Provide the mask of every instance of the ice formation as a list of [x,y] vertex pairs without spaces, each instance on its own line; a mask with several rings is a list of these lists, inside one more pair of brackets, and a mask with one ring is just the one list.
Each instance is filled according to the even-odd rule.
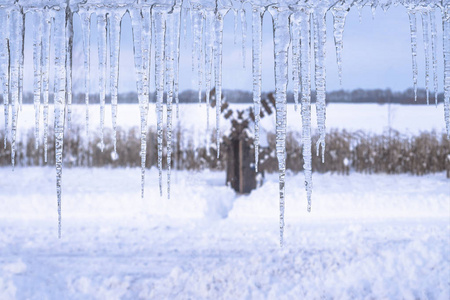
[[[279,166],[280,241],[283,245],[285,193],[286,152],[285,148],[287,91],[288,79],[292,79],[295,103],[301,105],[303,151],[307,210],[311,209],[312,180],[311,107],[311,79],[314,74],[319,136],[316,148],[317,156],[321,149],[323,161],[325,148],[326,87],[325,44],[327,37],[325,20],[328,10],[333,14],[335,43],[339,78],[342,79],[342,61],[344,26],[347,13],[354,5],[359,11],[369,5],[373,13],[379,5],[384,11],[392,5],[402,5],[406,7],[410,22],[413,82],[416,96],[418,76],[417,63],[417,16],[421,17],[425,52],[427,100],[431,80],[436,102],[438,89],[437,70],[437,29],[436,10],[442,12],[444,68],[444,110],[447,133],[450,137],[450,0],[326,0],[322,1],[216,0],[47,0],[0,0],[0,92],[4,98],[5,130],[4,148],[10,139],[11,161],[14,168],[17,124],[22,98],[24,50],[25,14],[31,14],[33,19],[33,49],[35,125],[36,147],[39,147],[39,113],[43,103],[44,120],[43,129],[44,158],[47,162],[47,151],[49,96],[53,92],[55,117],[54,123],[59,235],[61,234],[61,187],[63,160],[63,141],[66,119],[70,128],[71,113],[73,18],[80,18],[82,26],[85,74],[86,133],[89,129],[90,35],[95,14],[98,36],[99,78],[101,145],[102,152],[104,147],[103,134],[108,63],[107,54],[109,49],[110,87],[114,152],[116,154],[120,39],[121,21],[124,14],[129,13],[132,21],[134,57],[140,115],[141,194],[144,198],[147,122],[151,84],[154,79],[156,99],[159,187],[162,195],[163,129],[163,107],[167,112],[166,128],[168,179],[168,194],[170,198],[170,172],[172,148],[173,101],[177,104],[175,113],[178,117],[180,38],[182,32],[185,38],[188,18],[192,28],[192,65],[196,72],[199,102],[205,93],[207,104],[211,100],[209,91],[215,86],[217,155],[220,155],[220,129],[222,67],[223,19],[228,12],[234,13],[236,35],[238,21],[241,25],[243,61],[245,66],[246,16],[251,12],[253,93],[255,120],[254,135],[256,172],[258,167],[262,67],[262,18],[267,10],[273,18],[274,40],[276,123],[276,149]],[[312,51],[314,55],[314,73],[311,69]],[[50,79],[50,67],[54,68],[54,78]],[[152,59],[155,65],[155,71],[150,68]],[[209,132],[209,110],[206,121]],[[287,74],[290,62],[292,74]],[[155,50],[152,58],[152,45]]]

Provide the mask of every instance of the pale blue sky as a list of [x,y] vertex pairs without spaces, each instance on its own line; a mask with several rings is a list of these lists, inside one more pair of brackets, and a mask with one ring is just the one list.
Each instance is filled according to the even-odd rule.
[[[331,12],[327,16],[327,90],[331,91],[343,88],[349,90],[359,88],[371,89],[380,88],[390,88],[396,91],[401,91],[412,86],[411,52],[408,15],[403,7],[392,7],[386,14],[379,8],[373,19],[370,8],[365,7],[362,13],[362,23],[359,23],[358,12],[354,7],[348,15],[344,35],[343,72],[343,86],[339,85],[335,55],[332,18]],[[223,89],[231,89],[252,90],[251,63],[251,20],[248,14],[246,69],[242,67],[241,32],[240,23],[238,29],[237,45],[234,44],[234,21],[233,14],[229,13],[225,18],[224,41],[223,74]],[[131,28],[129,16],[125,15],[122,24],[122,30],[119,92],[136,91],[134,69]],[[264,18],[263,31],[263,91],[274,90],[272,23],[270,14],[266,13]],[[182,37],[181,44],[180,90],[191,89],[196,89],[195,76],[191,70],[191,44],[190,25],[188,26],[187,44]],[[75,30],[74,59],[74,89],[80,92],[83,88],[83,79],[82,48],[79,17],[75,16],[74,20]],[[25,90],[32,91],[32,38],[30,15],[27,19],[25,65]],[[91,48],[91,93],[98,92],[97,67],[97,47],[96,26],[92,29]],[[424,70],[425,60],[423,50],[421,19],[419,15],[418,20],[418,47],[419,87],[425,87]],[[439,91],[442,91],[443,70],[442,53],[442,30],[441,15],[437,12],[438,36],[438,65]],[[94,15],[92,22],[96,24]]]

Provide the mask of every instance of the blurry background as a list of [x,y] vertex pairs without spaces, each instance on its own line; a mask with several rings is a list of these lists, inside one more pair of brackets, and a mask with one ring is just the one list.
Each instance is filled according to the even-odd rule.
[[[438,100],[440,104],[426,106],[425,79],[425,62],[420,15],[417,15],[419,84],[418,99],[415,103],[412,85],[411,51],[408,15],[404,7],[392,7],[386,12],[379,9],[374,13],[367,7],[359,11],[352,8],[347,17],[344,35],[343,70],[343,85],[339,84],[333,35],[333,22],[331,12],[327,16],[327,104],[328,151],[325,165],[314,163],[314,171],[326,171],[352,169],[367,172],[406,172],[417,173],[443,171],[446,167],[446,157],[449,152],[448,140],[444,138],[442,37],[441,14],[437,11]],[[102,153],[99,148],[98,61],[96,14],[91,17],[91,64],[90,103],[91,135],[88,140],[83,133],[84,106],[74,105],[74,128],[65,136],[68,141],[65,153],[65,161],[68,166],[139,166],[138,149],[124,146],[139,143],[138,129],[139,117],[137,99],[130,16],[126,14],[122,21],[119,86],[119,103],[126,104],[119,106],[118,122],[121,133],[119,137],[119,157],[115,161],[111,155],[110,108],[106,109],[107,149]],[[215,109],[210,106],[211,126],[206,132],[206,104],[198,105],[196,74],[192,72],[191,55],[192,40],[190,19],[183,19],[181,32],[180,95],[181,108],[179,118],[174,119],[176,149],[174,163],[175,169],[225,169],[226,155],[217,160],[210,152],[215,152]],[[251,14],[247,13],[247,24],[244,28],[239,18],[235,33],[233,11],[225,17],[223,71],[224,101],[231,105],[222,113],[221,132],[230,137],[233,120],[238,120],[238,111],[242,112],[237,123],[245,121],[250,134],[253,129],[253,123],[249,109],[252,103],[251,46]],[[33,108],[26,104],[19,118],[18,165],[42,165],[42,149],[34,150],[32,128],[34,124]],[[293,96],[291,91],[288,96],[289,162],[287,167],[295,171],[301,171],[301,116],[293,108]],[[74,15],[73,89],[75,104],[84,104],[84,91],[83,45],[79,15]],[[274,89],[272,22],[270,14],[266,12],[263,25],[263,98],[270,104],[268,96]],[[262,130],[264,156],[269,156],[261,168],[272,171],[276,169],[274,146],[275,119],[271,108],[267,111],[263,109]],[[32,46],[31,15],[26,15],[24,103],[32,104]],[[156,114],[150,108],[147,168],[157,163],[155,137]],[[438,154],[425,166],[410,162],[414,153],[423,152],[420,156],[427,157],[431,150],[423,145],[424,139],[433,143],[437,148],[430,152]],[[0,151],[0,164],[8,166],[10,153],[8,148]],[[357,153],[357,146],[371,148],[370,153]],[[431,72],[430,84],[430,102],[434,103],[433,85]],[[153,77],[151,82],[152,94],[149,102],[155,103],[154,82]],[[246,137],[250,147],[245,151],[252,152],[252,133]],[[390,166],[373,168],[382,160]],[[315,102],[314,77],[312,87],[312,101]],[[245,45],[245,59],[242,54],[242,40]],[[246,39],[243,39],[242,29],[246,30]],[[315,124],[315,112],[313,107],[313,124]],[[336,139],[344,141],[343,146]],[[0,123],[4,123],[2,113]],[[291,82],[288,89],[292,90]]]

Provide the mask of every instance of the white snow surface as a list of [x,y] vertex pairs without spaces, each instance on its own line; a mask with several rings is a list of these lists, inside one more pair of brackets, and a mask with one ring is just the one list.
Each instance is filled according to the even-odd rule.
[[[405,134],[413,135],[423,132],[437,131],[438,133],[445,132],[445,126],[443,104],[436,105],[407,105],[393,104],[389,105],[371,104],[349,104],[335,103],[327,105],[326,129],[344,129],[348,131],[362,130],[366,132],[380,134],[391,128]],[[173,117],[173,124],[174,130],[178,125],[187,134],[192,135],[193,138],[203,141],[206,128],[206,104],[180,104],[180,118]],[[135,104],[118,104],[118,126],[125,128],[136,127],[140,126],[139,105]],[[34,105],[24,105],[23,110],[19,112],[18,127],[18,136],[25,131],[34,127]],[[300,112],[295,112],[293,104],[288,104],[287,117],[287,131],[301,132],[301,119]],[[91,131],[100,132],[100,105],[90,104],[90,125]],[[73,121],[84,128],[85,105],[73,105]],[[261,119],[262,131],[274,133],[276,124],[274,114]],[[156,120],[155,105],[151,104],[149,110],[148,126],[156,128]],[[111,106],[106,104],[105,115],[105,128],[112,128],[111,113]],[[252,106],[252,104],[231,104],[230,107],[234,110],[244,110]],[[220,131],[225,132],[230,128],[230,122],[222,118]],[[312,129],[317,129],[315,105],[312,105]],[[215,127],[215,109],[210,108],[211,124],[210,130]],[[0,128],[4,129],[4,114],[0,112]],[[50,123],[53,127],[53,107],[50,105]],[[41,108],[41,136],[43,132],[42,125],[43,111]],[[166,122],[166,114],[164,105],[164,122]],[[389,109],[391,121],[389,123]]]
[[276,174],[267,175],[264,185],[248,195],[237,195],[224,184],[224,172],[172,172],[171,200],[159,197],[157,169],[147,170],[145,199],[140,199],[140,169],[63,169],[62,238],[57,238],[57,213],[54,168],[18,168],[13,173],[9,167],[0,170],[0,233],[0,299],[450,299],[450,182],[443,173],[419,177],[408,175],[366,175],[353,173],[348,176],[328,174],[314,174],[312,213],[307,213],[302,174],[288,173],[286,180],[285,247],[279,248],[278,178]]

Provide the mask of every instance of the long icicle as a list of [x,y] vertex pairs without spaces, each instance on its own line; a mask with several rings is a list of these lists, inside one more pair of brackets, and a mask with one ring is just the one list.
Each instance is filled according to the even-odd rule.
[[413,79],[414,91],[414,98],[416,102],[417,100],[417,80],[418,76],[417,57],[417,31],[416,12],[412,9],[408,9],[408,13],[410,25],[411,44],[412,62]]
[[18,119],[18,111],[20,88],[20,62],[23,49],[22,37],[24,28],[22,11],[18,9],[11,10],[11,21],[12,33],[10,36],[10,56],[11,62],[10,73],[12,114],[12,121],[11,136],[12,140],[11,145],[11,160],[13,171],[15,165],[16,139],[16,135]]
[[[23,105],[23,83],[24,73],[23,75],[24,69],[24,51],[22,50],[19,54],[19,97],[20,111],[22,111]],[[21,50],[22,49],[24,49],[25,37],[25,14],[22,10],[22,20],[20,21],[22,24],[22,29],[19,36],[20,41],[19,41]]]
[[265,9],[256,5],[252,7],[252,58],[253,56],[252,65],[253,87],[253,101],[254,107],[255,125],[254,140],[255,162],[255,172],[258,172],[259,159],[260,129],[260,116],[261,94],[262,72],[262,28],[263,16]]
[[[190,10],[188,7],[183,6],[182,8],[182,12],[183,30],[183,39],[184,47],[186,47],[187,43],[187,22],[189,18],[189,14]],[[189,3],[187,0],[186,2],[182,2],[185,3]]]
[[144,109],[146,112],[146,106],[144,103],[144,91],[143,84],[144,80],[143,59],[144,52],[142,48],[143,44],[142,35],[142,29],[144,21],[142,17],[141,10],[138,8],[132,8],[130,12],[132,26],[133,38],[133,46],[135,67],[137,91],[138,95],[139,106],[140,116],[140,147],[141,169],[141,198],[144,198],[145,176],[145,156],[146,144],[146,114],[144,113]]
[[73,52],[73,13],[69,11],[69,15],[67,16],[66,29],[66,89],[67,93],[66,100],[67,122],[68,129],[70,130],[71,128],[72,101],[73,96],[72,91],[72,74]]
[[217,158],[221,157],[220,156],[220,118],[222,102],[222,59],[223,37],[223,19],[228,9],[222,9],[216,11],[215,17],[214,32],[214,65],[215,87],[216,113],[216,136]]
[[241,37],[242,47],[242,56],[243,68],[247,67],[246,66],[246,48],[247,30],[247,26],[246,13],[245,9],[242,3],[242,6],[239,12],[240,12],[241,29],[242,39]]
[[234,28],[234,45],[238,44],[237,43],[237,36],[238,20],[239,14],[237,9],[233,9],[232,12],[233,12]]
[[155,70],[156,92],[157,125],[158,162],[159,178],[159,184],[160,196],[162,196],[162,165],[163,143],[163,108],[164,86],[164,46],[165,40],[166,20],[166,15],[164,11],[158,7],[158,8],[152,10],[155,23]]
[[98,48],[98,55],[99,77],[99,81],[100,121],[100,148],[103,153],[104,150],[104,128],[105,110],[105,106],[107,75],[107,17],[105,12],[97,12]]
[[34,75],[33,90],[35,118],[35,126],[34,130],[35,144],[35,149],[37,150],[39,146],[39,128],[40,108],[41,86],[41,80],[42,76],[41,69],[41,61],[42,39],[42,11],[37,11],[33,13],[33,67]]
[[172,136],[172,107],[174,92],[174,88],[175,70],[174,66],[178,56],[177,41],[178,38],[177,33],[177,28],[175,25],[176,20],[179,19],[180,10],[179,6],[175,6],[171,13],[167,15],[167,20],[165,44],[166,71],[167,77],[166,88],[167,94],[166,98],[167,116],[167,130],[166,134],[167,142],[167,198],[170,199],[171,189],[171,174],[172,152],[173,137]]
[[199,103],[201,103],[202,97],[203,79],[202,81],[203,75],[203,49],[202,45],[203,31],[203,23],[204,18],[202,9],[201,9],[200,5],[196,5],[191,8],[191,18],[193,25],[193,54],[194,54],[192,59],[196,62],[197,76],[197,83],[198,95]]
[[434,92],[435,100],[435,104],[437,107],[438,99],[438,72],[437,68],[438,64],[437,57],[437,28],[436,23],[435,8],[432,8],[430,12],[430,19],[431,35],[432,57],[433,79]]
[[292,66],[292,80],[293,84],[294,102],[294,108],[296,112],[298,110],[300,79],[299,73],[300,69],[300,26],[298,18],[291,17],[290,24],[291,30]]
[[[206,94],[205,92],[206,100],[206,114],[207,118],[206,123],[206,132],[205,134],[206,150],[208,157],[210,154],[210,95],[212,79],[213,61],[213,54],[214,38],[212,30],[206,30],[205,33],[205,86]],[[213,28],[215,15],[213,10],[208,10],[205,12],[206,22],[206,28]]]
[[151,32],[152,28],[151,7],[144,7],[142,10],[143,23],[142,30],[142,58],[143,92],[142,99],[140,103],[141,136],[141,149],[140,153],[141,159],[141,176],[142,180],[141,185],[141,196],[143,197],[145,182],[145,171],[147,151],[147,141],[146,137],[147,133],[147,126],[149,105],[150,89],[150,73],[151,59],[150,61],[151,53]]
[[3,28],[0,31],[0,72],[1,92],[3,97],[4,107],[5,128],[4,143],[4,149],[6,149],[7,145],[9,126],[9,80],[10,62],[9,64],[10,56],[10,51],[9,42],[7,34],[10,31],[9,26],[9,11],[3,8],[0,12],[0,28]]
[[300,74],[302,82],[301,115],[302,113],[302,132],[303,154],[304,165],[303,165],[305,181],[305,187],[307,195],[307,208],[308,212],[311,211],[312,178],[312,165],[311,142],[311,76],[310,63],[311,59],[310,50],[310,15],[308,11],[301,10],[300,13],[301,22],[300,23],[301,55],[301,67]]
[[52,17],[49,10],[46,8],[44,11],[44,17],[42,20],[43,35],[42,40],[42,69],[41,67],[42,75],[42,94],[44,107],[43,108],[43,112],[44,134],[43,138],[44,142],[44,162],[46,163],[48,159],[48,140],[49,118],[49,92],[50,82],[49,78],[50,74],[50,54],[52,19]]
[[342,63],[343,41],[343,36],[346,17],[348,13],[349,9],[349,5],[336,5],[331,10],[333,15],[334,33],[334,37],[336,52],[336,57],[340,84],[342,85]]
[[422,23],[423,37],[423,41],[425,60],[425,82],[426,94],[427,106],[429,103],[429,92],[430,70],[430,64],[429,45],[430,41],[429,40],[429,11],[430,10],[426,9],[421,12]]
[[115,10],[108,14],[110,30],[109,29],[110,39],[110,82],[111,104],[112,116],[113,136],[114,154],[117,158],[117,114],[118,92],[119,68],[120,42],[120,27],[122,17],[124,12],[121,10]]
[[447,138],[450,139],[450,4],[442,8],[443,12],[442,11],[443,27],[443,43],[444,65],[444,114],[447,132]]
[[313,16],[314,28],[314,40],[315,74],[316,102],[316,108],[317,122],[319,133],[319,140],[317,141],[316,148],[317,156],[319,156],[320,146],[322,147],[322,163],[324,163],[325,157],[325,137],[326,133],[325,129],[326,109],[326,69],[325,65],[326,49],[326,15],[327,7],[319,7],[315,9]]
[[56,179],[57,198],[58,216],[58,237],[61,238],[61,207],[62,185],[62,174],[63,152],[64,126],[65,101],[66,95],[66,37],[65,33],[66,13],[65,9],[61,9],[54,12],[55,16],[54,37],[55,63],[54,101],[54,106],[55,120],[54,124],[55,144]]
[[179,73],[180,51],[180,46],[181,24],[181,15],[183,10],[184,9],[180,8],[180,13],[179,11],[178,16],[174,21],[174,25],[176,32],[176,43],[177,41],[176,48],[177,56],[174,65],[175,71],[174,69],[175,74],[174,83],[174,96],[176,104],[176,114],[177,120],[179,117]]
[[91,15],[91,11],[87,10],[80,12],[81,24],[82,31],[83,35],[84,71],[84,76],[85,82],[84,80],[85,102],[85,124],[86,140],[89,144],[89,104],[90,82],[90,33]]
[[290,10],[286,7],[280,7],[270,6],[269,11],[273,17],[274,39],[275,83],[276,117],[276,150],[278,163],[279,179],[279,196],[280,218],[280,246],[283,247],[284,225],[285,195],[286,153],[286,120],[287,94],[288,72],[288,50],[290,41],[289,20]]

